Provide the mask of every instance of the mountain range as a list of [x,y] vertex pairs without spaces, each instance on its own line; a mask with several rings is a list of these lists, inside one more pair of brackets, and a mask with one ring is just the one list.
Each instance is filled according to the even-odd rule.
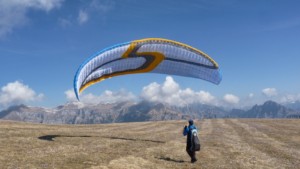
[[273,101],[267,101],[262,105],[255,105],[250,109],[246,111],[244,110],[234,109],[229,113],[229,117],[240,118],[299,118],[300,116],[300,111],[284,106]]
[[142,101],[138,103],[128,102],[91,105],[84,105],[79,102],[72,102],[53,108],[31,107],[32,106],[20,105],[12,106],[7,109],[0,112],[0,119],[19,121],[50,124],[87,124],[106,123],[127,122],[150,121],[173,120],[189,119],[191,118],[195,119],[210,118],[300,118],[300,111],[297,109],[293,109],[293,105],[287,105],[291,107],[284,106],[273,101],[268,101],[261,105],[254,105],[250,110],[234,109],[228,111],[221,107],[212,106],[203,104],[193,104],[182,107],[173,106],[162,103]]

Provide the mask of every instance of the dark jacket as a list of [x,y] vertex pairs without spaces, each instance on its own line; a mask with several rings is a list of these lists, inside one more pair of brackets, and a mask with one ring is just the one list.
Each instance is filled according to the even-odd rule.
[[191,145],[192,141],[192,132],[190,132],[194,129],[198,130],[197,129],[195,125],[190,125],[185,127],[184,126],[183,135],[186,136],[187,136],[187,147],[191,147],[192,143]]

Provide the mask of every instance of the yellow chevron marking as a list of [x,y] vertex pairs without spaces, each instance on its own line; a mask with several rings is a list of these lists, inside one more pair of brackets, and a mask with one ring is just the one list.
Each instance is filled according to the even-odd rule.
[[[80,93],[85,89],[90,86],[94,84],[104,80],[108,78],[112,78],[113,77],[122,75],[129,74],[143,73],[148,72],[152,70],[163,61],[165,57],[162,53],[156,52],[142,52],[138,53],[137,51],[136,55],[141,57],[143,56],[147,57],[148,56],[153,56],[154,58],[154,60],[148,66],[143,69],[131,70],[113,73],[108,75],[104,75],[97,79],[92,80],[85,84],[79,89],[79,93]],[[125,59],[128,58],[133,51],[136,47],[137,44],[135,43],[131,43],[127,50],[121,57]]]

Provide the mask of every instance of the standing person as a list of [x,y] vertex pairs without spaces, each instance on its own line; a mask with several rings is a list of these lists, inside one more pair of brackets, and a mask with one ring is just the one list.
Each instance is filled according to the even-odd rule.
[[193,120],[191,119],[188,121],[189,125],[184,127],[183,131],[183,135],[186,136],[187,136],[186,150],[188,154],[191,158],[191,162],[193,163],[197,161],[197,160],[195,156],[195,151],[192,146],[192,130],[195,129],[197,130],[196,126],[194,124]]

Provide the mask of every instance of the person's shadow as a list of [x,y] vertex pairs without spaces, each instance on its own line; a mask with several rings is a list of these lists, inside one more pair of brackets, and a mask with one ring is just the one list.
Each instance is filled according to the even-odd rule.
[[55,138],[60,137],[99,137],[108,139],[117,140],[135,141],[149,142],[156,143],[160,143],[162,144],[167,142],[157,140],[143,139],[127,138],[119,137],[115,137],[109,136],[111,137],[105,136],[97,136],[81,135],[44,135],[39,137],[38,138],[38,139],[43,140],[50,141],[54,141]]
[[52,139],[55,139],[57,137],[93,137],[91,136],[84,135],[78,136],[64,135],[46,135],[38,137],[38,139],[42,140],[51,141],[55,141]]
[[160,160],[165,160],[166,161],[179,163],[183,163],[186,161],[182,160],[173,159],[169,157],[154,157]]

